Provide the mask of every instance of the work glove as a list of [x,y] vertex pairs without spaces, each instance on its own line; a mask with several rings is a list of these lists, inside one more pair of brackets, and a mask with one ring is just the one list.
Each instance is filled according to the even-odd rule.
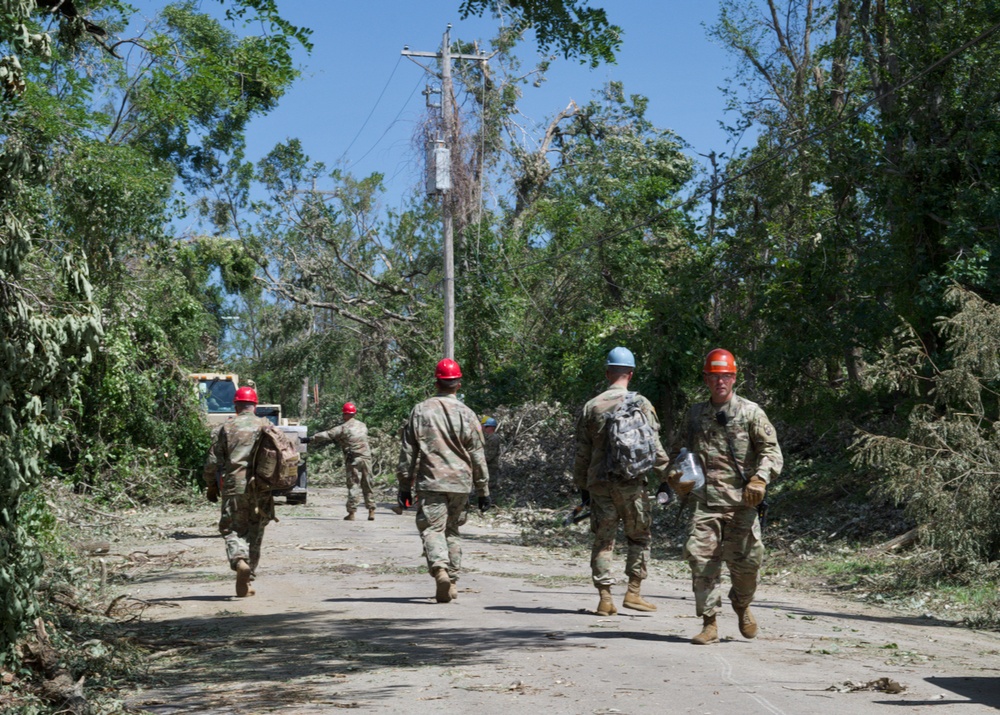
[[219,490],[217,482],[213,481],[207,486],[206,496],[208,500],[213,503],[217,503],[219,499]]
[[656,495],[657,502],[662,505],[668,505],[672,500],[673,496],[673,492],[670,486],[667,482],[662,482],[659,486]]
[[766,483],[762,478],[755,476],[748,483],[744,488],[743,493],[743,501],[745,505],[752,507],[758,506],[764,499],[766,488]]
[[478,496],[478,507],[480,512],[484,513],[492,507],[493,503],[491,497],[487,495],[488,496]]
[[304,436],[300,436],[299,438],[299,442],[307,444],[312,441],[312,437]]
[[407,509],[413,502],[411,490],[401,488],[398,493],[397,502],[402,509]]
[[586,507],[590,506],[591,502],[591,497],[589,491],[585,489],[580,489],[581,507]]
[[668,479],[669,486],[679,498],[684,498],[694,489],[694,482],[681,482],[680,480],[681,472],[677,472]]

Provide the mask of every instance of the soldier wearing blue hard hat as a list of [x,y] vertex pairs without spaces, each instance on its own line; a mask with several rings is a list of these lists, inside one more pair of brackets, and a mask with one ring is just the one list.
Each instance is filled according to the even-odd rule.
[[[653,472],[662,479],[666,477],[667,457],[659,438],[659,422],[652,404],[645,397],[627,388],[636,368],[635,357],[629,349],[619,346],[609,352],[606,359],[607,389],[584,405],[577,424],[577,452],[573,470],[574,482],[581,494],[581,507],[590,506],[591,530],[594,536],[591,556],[592,580],[600,595],[595,613],[600,616],[614,615],[618,611],[612,599],[614,547],[619,524],[623,525],[627,542],[626,573],[628,577],[628,587],[622,604],[625,608],[648,612],[657,611],[657,606],[641,597],[641,582],[647,578],[650,553],[652,512],[647,490],[648,475]],[[624,463],[615,441],[609,440],[611,422],[624,430],[632,448],[630,457],[640,457],[638,464],[631,458]]]
[[634,369],[636,366],[635,358],[633,354],[628,348],[619,346],[612,349],[608,354],[606,362],[606,367],[629,367]]

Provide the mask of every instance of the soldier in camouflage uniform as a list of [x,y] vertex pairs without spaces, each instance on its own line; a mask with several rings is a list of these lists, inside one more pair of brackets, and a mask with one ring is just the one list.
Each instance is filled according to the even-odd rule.
[[270,424],[265,418],[256,417],[254,411],[257,401],[256,391],[248,386],[237,390],[235,397],[235,416],[215,429],[203,473],[203,479],[207,485],[207,498],[213,502],[219,502],[220,490],[222,498],[219,530],[224,538],[230,567],[236,572],[236,593],[239,598],[256,593],[248,584],[255,577],[265,527],[273,517],[273,499],[270,492],[258,492],[253,489],[247,490],[247,469],[251,451],[261,427]]
[[438,363],[436,370],[437,395],[416,405],[411,412],[403,434],[400,463],[406,467],[398,472],[400,503],[412,502],[412,486],[415,482],[418,498],[416,524],[421,535],[428,568],[436,583],[436,600],[443,604],[457,598],[456,582],[460,575],[462,551],[459,528],[466,520],[470,489],[475,485],[480,512],[487,510],[491,505],[482,431],[477,415],[457,398],[461,384],[461,369],[454,360],[444,359]]
[[366,425],[356,418],[356,406],[350,402],[343,404],[342,413],[344,422],[330,430],[318,433],[306,440],[314,447],[321,447],[331,442],[336,442],[343,450],[346,472],[346,479],[348,492],[346,520],[355,521],[355,514],[359,501],[358,489],[360,488],[368,514],[368,520],[373,521],[375,517],[375,504],[371,479],[371,452],[368,440],[368,431]]
[[496,418],[485,416],[481,421],[484,438],[484,452],[489,473],[489,485],[491,495],[495,495],[498,489],[499,463],[501,452],[501,440],[496,431],[498,424]]
[[680,496],[694,498],[695,506],[684,551],[691,568],[697,615],[703,616],[703,630],[692,639],[692,643],[704,645],[718,641],[717,617],[722,603],[720,580],[722,561],[728,565],[732,584],[729,597],[739,620],[739,630],[745,638],[755,638],[758,628],[750,607],[756,591],[757,577],[764,553],[757,507],[763,499],[766,485],[780,473],[784,461],[773,427],[759,405],[735,395],[736,365],[731,353],[717,348],[707,355],[704,370],[704,380],[710,392],[710,400],[693,406],[680,427],[670,455],[674,458],[684,446],[699,458],[705,473],[705,486],[694,491],[680,482],[678,473],[670,473],[670,484]]
[[[606,377],[609,383],[608,389],[585,404],[578,421],[576,433],[577,451],[574,466],[574,483],[581,491],[583,502],[591,507],[591,530],[594,535],[591,560],[593,583],[600,593],[596,615],[615,615],[617,611],[612,599],[611,589],[616,580],[612,575],[612,561],[618,522],[623,522],[628,545],[626,567],[629,583],[622,607],[643,611],[656,611],[655,605],[643,599],[640,592],[642,580],[646,579],[650,550],[651,504],[647,489],[647,477],[627,482],[616,482],[608,479],[606,465],[606,416],[615,410],[626,398],[635,367],[634,355],[625,347],[616,347],[609,353],[606,363]],[[658,437],[659,423],[653,405],[645,398],[638,394],[642,412],[656,436],[656,459],[653,471],[662,478],[666,475],[667,457]]]

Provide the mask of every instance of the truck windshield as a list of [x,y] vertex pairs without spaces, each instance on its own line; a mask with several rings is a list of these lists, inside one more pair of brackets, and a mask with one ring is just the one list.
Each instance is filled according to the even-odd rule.
[[255,415],[258,417],[262,417],[268,419],[273,425],[278,426],[279,424],[280,412],[278,408],[263,406],[258,406],[255,410]]
[[236,386],[232,381],[215,378],[200,380],[198,384],[199,396],[205,408],[208,413],[235,413],[234,399],[236,390]]

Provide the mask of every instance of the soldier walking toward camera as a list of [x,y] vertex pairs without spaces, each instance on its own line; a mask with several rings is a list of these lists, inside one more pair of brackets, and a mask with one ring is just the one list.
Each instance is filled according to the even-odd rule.
[[342,408],[343,423],[327,431],[318,433],[305,440],[314,447],[322,447],[334,441],[342,448],[345,464],[348,495],[345,520],[353,521],[360,500],[358,492],[359,488],[368,512],[368,521],[374,521],[376,508],[371,481],[371,452],[369,443],[367,426],[355,417],[357,410],[353,403],[347,401]]
[[265,418],[256,417],[254,412],[257,402],[257,393],[252,387],[241,387],[236,392],[234,400],[236,415],[221,425],[213,432],[211,445],[203,472],[203,479],[207,485],[207,499],[215,504],[222,497],[219,530],[224,537],[227,555],[231,567],[236,573],[236,594],[239,598],[256,593],[248,584],[255,577],[265,527],[273,517],[273,500],[270,491],[247,490],[248,475],[247,471],[252,451],[261,428],[270,424]]
[[774,428],[759,405],[737,396],[734,391],[737,369],[733,355],[724,349],[714,349],[707,355],[702,376],[710,394],[709,401],[693,405],[680,427],[670,455],[674,458],[684,446],[699,459],[704,472],[705,485],[692,491],[692,484],[681,481],[679,472],[671,471],[669,482],[679,496],[693,498],[695,505],[684,553],[691,567],[697,614],[703,618],[703,629],[691,641],[702,646],[718,641],[717,617],[722,604],[720,580],[722,561],[728,564],[732,585],[728,596],[737,615],[740,634],[749,639],[757,636],[758,626],[750,609],[764,552],[758,509],[763,500],[767,484],[781,472],[783,459]]
[[[639,393],[627,391],[635,369],[635,358],[628,348],[616,347],[608,355],[606,362],[608,389],[585,404],[578,421],[576,434],[577,450],[574,466],[574,482],[581,491],[582,503],[591,507],[591,530],[594,535],[591,559],[592,579],[600,594],[596,615],[615,615],[617,611],[612,599],[612,561],[618,523],[623,523],[628,545],[626,567],[629,583],[622,607],[642,611],[656,611],[656,606],[642,598],[640,591],[642,581],[646,578],[650,551],[651,504],[647,489],[647,475],[651,470],[662,478],[666,474],[667,456],[659,440],[659,424],[653,405]],[[629,447],[625,450],[618,449],[623,444]]]
[[416,486],[418,500],[416,523],[421,536],[429,571],[436,583],[436,601],[445,603],[457,598],[457,582],[461,569],[462,549],[459,528],[466,520],[470,490],[475,486],[480,511],[484,512],[492,506],[488,484],[489,476],[484,455],[484,442],[480,423],[474,412],[458,399],[462,373],[458,363],[446,358],[438,363],[435,371],[437,395],[417,404],[411,412],[403,432],[400,460],[398,501],[401,505],[413,502],[412,485]]

